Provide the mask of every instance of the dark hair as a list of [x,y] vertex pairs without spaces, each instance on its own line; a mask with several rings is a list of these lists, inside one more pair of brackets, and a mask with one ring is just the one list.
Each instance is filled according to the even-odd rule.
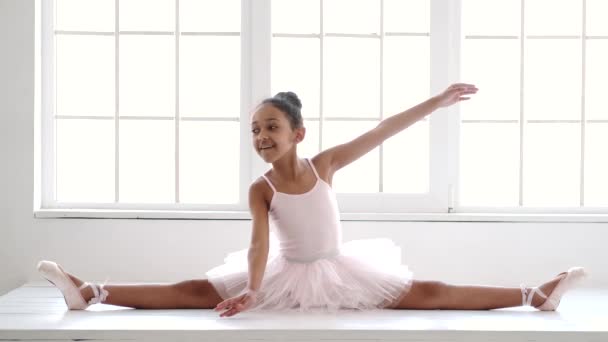
[[301,110],[302,106],[301,102],[297,95],[294,92],[288,91],[286,92],[281,92],[277,93],[274,97],[268,98],[262,101],[262,104],[270,103],[278,109],[285,113],[290,123],[292,130],[298,128],[303,127],[303,119],[301,114]]

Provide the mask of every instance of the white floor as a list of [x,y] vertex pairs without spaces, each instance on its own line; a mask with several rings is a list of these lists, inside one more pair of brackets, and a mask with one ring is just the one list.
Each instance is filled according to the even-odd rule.
[[94,305],[85,311],[68,311],[59,291],[47,282],[31,282],[0,297],[0,341],[70,341],[82,339],[92,339],[96,341],[115,341],[119,340],[142,341],[312,341],[330,340],[334,342],[348,341],[527,341],[608,341],[608,289],[577,289],[566,294],[557,312],[540,312],[531,308],[514,308],[488,311],[408,310],[390,310],[371,312],[344,311],[337,315],[323,314],[296,314],[282,315],[270,313],[243,313],[231,318],[221,318],[213,310],[137,310],[107,305]]

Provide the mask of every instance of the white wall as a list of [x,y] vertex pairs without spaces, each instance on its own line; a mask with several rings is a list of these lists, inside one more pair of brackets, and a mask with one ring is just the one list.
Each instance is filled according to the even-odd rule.
[[[28,281],[40,279],[35,270],[36,262],[42,258],[59,261],[67,269],[89,280],[132,281],[172,281],[203,276],[205,271],[221,262],[225,253],[247,246],[250,233],[248,221],[75,219],[34,219],[32,214],[33,192],[33,86],[34,82],[33,55],[34,0],[0,0],[0,155],[2,162],[0,170],[0,295]],[[418,279],[436,279],[457,283],[492,284],[517,287],[521,281],[533,286],[574,265],[586,266],[592,274],[588,286],[608,286],[608,271],[604,265],[608,254],[604,245],[608,237],[608,224],[499,223],[387,222],[344,222],[344,240],[367,237],[387,236],[403,247],[403,261],[409,265]]]
[[27,235],[23,235],[24,231],[16,228],[26,223],[32,227],[31,212],[27,210],[32,200],[32,168],[33,144],[32,140],[33,106],[33,79],[34,75],[33,62],[33,1],[0,0],[0,166],[0,293],[18,285],[26,279],[26,273],[22,263],[27,255],[28,246],[23,242]]

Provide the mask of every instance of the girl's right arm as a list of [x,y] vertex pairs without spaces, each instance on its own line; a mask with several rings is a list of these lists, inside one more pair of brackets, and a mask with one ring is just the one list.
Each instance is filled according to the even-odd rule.
[[253,221],[253,225],[251,243],[248,253],[248,273],[249,277],[247,287],[243,293],[223,301],[216,306],[215,311],[225,311],[219,315],[222,317],[229,317],[249,308],[256,302],[256,294],[261,285],[268,257],[269,245],[268,205],[265,200],[263,194],[263,179],[259,179],[250,186],[249,193],[249,205]]
[[248,253],[248,261],[249,279],[247,287],[250,290],[256,291],[260,288],[262,281],[268,257],[269,249],[269,234],[268,211],[268,205],[263,195],[264,180],[260,178],[250,186],[249,193],[249,205],[252,218],[252,231],[251,242]]

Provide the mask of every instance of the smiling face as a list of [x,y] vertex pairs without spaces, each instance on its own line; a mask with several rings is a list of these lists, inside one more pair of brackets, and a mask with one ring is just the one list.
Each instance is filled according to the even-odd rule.
[[292,129],[285,113],[270,104],[265,104],[258,107],[251,117],[252,144],[257,153],[261,156],[264,161],[271,163],[281,158],[287,153],[291,152],[295,153],[297,144],[304,138],[305,132],[304,127]]

